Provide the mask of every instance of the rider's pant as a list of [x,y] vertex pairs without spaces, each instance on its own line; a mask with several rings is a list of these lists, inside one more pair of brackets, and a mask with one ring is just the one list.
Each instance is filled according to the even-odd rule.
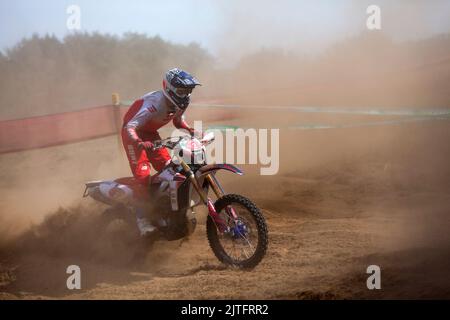
[[[166,148],[163,148],[152,151],[139,150],[137,143],[132,140],[128,135],[126,129],[122,129],[122,140],[129,162],[131,170],[136,180],[147,186],[149,184],[150,172],[150,163],[156,171],[160,171],[169,163],[171,158]],[[143,141],[153,141],[161,139],[160,135],[156,132],[146,132],[138,134]]]

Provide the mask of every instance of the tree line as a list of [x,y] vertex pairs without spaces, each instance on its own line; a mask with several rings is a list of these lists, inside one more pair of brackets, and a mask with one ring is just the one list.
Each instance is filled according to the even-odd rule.
[[149,90],[160,90],[163,75],[166,70],[175,66],[183,68],[197,75],[204,86],[195,92],[194,100],[206,98],[226,103],[285,105],[406,107],[450,107],[450,36],[445,34],[426,39],[397,43],[381,32],[367,32],[336,43],[318,54],[306,55],[277,48],[262,48],[254,53],[242,57],[235,65],[224,68],[216,68],[215,58],[197,43],[182,45],[166,41],[157,36],[153,37],[135,33],[127,33],[122,36],[94,33],[80,33],[70,35],[61,40],[53,36],[33,36],[0,54],[0,119],[12,119],[81,109],[110,103],[111,92],[119,92],[122,98],[129,99],[137,98]]

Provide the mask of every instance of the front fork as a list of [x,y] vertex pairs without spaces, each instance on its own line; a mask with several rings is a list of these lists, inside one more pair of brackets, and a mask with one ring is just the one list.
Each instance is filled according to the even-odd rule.
[[[225,193],[217,179],[214,174],[207,174],[206,178],[211,186],[217,197],[218,198],[222,197]],[[235,211],[231,206],[227,206],[226,209],[227,214],[233,218],[235,220],[239,219]]]
[[[223,220],[217,212],[212,201],[200,186],[194,174],[189,166],[180,158],[180,162],[183,168],[195,189],[198,193],[203,203],[207,206],[209,214],[215,223],[217,227],[221,233],[228,231],[228,226]],[[211,186],[218,199],[224,195],[224,191],[220,185],[216,178],[213,174],[209,174],[205,177]],[[238,219],[234,209],[229,206],[226,209],[227,213],[234,219]]]

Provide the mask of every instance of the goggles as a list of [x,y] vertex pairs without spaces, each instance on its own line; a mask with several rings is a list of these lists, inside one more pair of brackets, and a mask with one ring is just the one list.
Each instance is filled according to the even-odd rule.
[[175,91],[176,95],[183,98],[187,96],[192,93],[193,88],[176,88]]

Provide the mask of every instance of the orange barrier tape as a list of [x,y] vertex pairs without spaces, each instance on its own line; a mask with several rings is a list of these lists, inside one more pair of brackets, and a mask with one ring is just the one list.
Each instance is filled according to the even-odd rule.
[[0,123],[0,153],[12,152],[45,147],[86,140],[115,134],[119,131],[121,120],[127,108],[121,108],[118,106],[106,105],[84,110],[22,119],[2,121]]
[[[20,119],[0,121],[0,154],[65,144],[103,137],[119,133],[122,125],[122,120],[124,115],[128,109],[129,105],[120,104],[118,96],[113,98],[113,105],[106,105],[78,111]],[[196,110],[195,106],[194,109],[189,112],[193,119],[212,121],[220,121],[234,119],[235,115],[232,111],[228,110],[219,111],[215,110],[207,115],[203,107]]]

